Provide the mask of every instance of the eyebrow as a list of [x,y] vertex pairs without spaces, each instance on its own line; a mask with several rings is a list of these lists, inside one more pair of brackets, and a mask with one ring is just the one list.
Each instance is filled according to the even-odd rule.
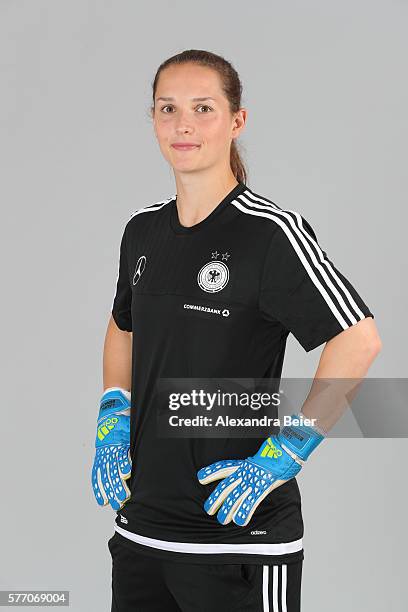
[[[215,103],[215,99],[210,97],[194,97],[196,98],[191,98],[192,101],[200,101],[213,100]],[[171,97],[160,97],[155,100],[157,101],[161,100],[166,101],[172,101],[175,99]]]

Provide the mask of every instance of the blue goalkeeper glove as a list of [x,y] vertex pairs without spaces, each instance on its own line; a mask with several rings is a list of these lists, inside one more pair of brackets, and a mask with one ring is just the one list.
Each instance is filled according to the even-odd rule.
[[130,491],[126,484],[125,480],[129,478],[131,474],[130,441],[130,417],[131,395],[129,391],[116,387],[112,387],[105,390],[100,401],[100,409],[97,421],[97,431],[95,443],[96,451],[92,471],[92,484],[97,503],[102,506],[110,504],[114,510],[120,510],[130,495]]
[[[325,437],[323,432],[317,428],[306,426],[302,424],[297,425],[293,424],[282,428],[276,436],[269,437],[261,446],[255,455],[243,460],[221,460],[199,470],[197,476],[201,484],[207,484],[223,478],[204,503],[204,509],[210,515],[214,515],[218,510],[217,519],[221,524],[228,524],[232,520],[239,526],[246,526],[260,503],[273,490],[296,476],[311,453]],[[291,416],[292,423],[301,423],[300,419],[306,417],[300,414]]]

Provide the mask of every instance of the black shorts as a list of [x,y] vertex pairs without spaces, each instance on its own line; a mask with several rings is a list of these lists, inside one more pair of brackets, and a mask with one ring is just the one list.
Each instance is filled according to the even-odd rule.
[[137,552],[126,543],[125,538],[116,532],[107,543],[112,557],[112,601],[111,612],[300,612],[302,560],[284,565],[234,564],[195,564],[165,561]]

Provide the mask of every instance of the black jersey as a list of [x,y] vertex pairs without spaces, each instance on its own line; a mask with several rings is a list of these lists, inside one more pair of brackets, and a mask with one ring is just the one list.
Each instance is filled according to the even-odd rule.
[[131,497],[117,514],[115,529],[134,543],[135,549],[163,558],[196,563],[291,563],[303,558],[301,499],[296,479],[292,479],[269,494],[260,504],[246,527],[238,526],[233,522],[223,525],[203,510],[204,502],[219,481],[201,486],[196,476],[198,470],[220,459],[244,459],[257,451],[265,438],[158,438],[154,389],[158,377],[193,377],[280,378],[288,334],[292,333],[306,351],[310,351],[366,317],[373,315],[351,284],[335,267],[320,246],[312,227],[299,212],[282,208],[239,182],[205,219],[189,228],[179,223],[175,195],[136,211],[126,224],[121,241],[118,279],[112,314],[119,329],[133,332],[130,444],[132,463],[130,483]]

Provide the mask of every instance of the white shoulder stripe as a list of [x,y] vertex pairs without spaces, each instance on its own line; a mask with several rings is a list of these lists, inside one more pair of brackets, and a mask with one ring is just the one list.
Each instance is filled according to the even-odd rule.
[[[284,231],[313,282],[325,300],[343,329],[347,329],[349,325],[344,318],[345,314],[353,324],[357,323],[356,314],[361,320],[364,315],[344,284],[333,269],[332,265],[326,260],[317,242],[305,230],[301,222],[301,216],[295,211],[285,211],[279,208],[274,208],[265,200],[254,195],[247,190],[238,198],[247,205],[242,205],[237,199],[232,202],[237,208],[246,214],[265,217],[277,223]],[[336,306],[322,283],[316,275],[317,270],[338,300],[340,309]],[[341,288],[349,300],[348,306],[337,288]],[[304,254],[308,254],[313,263],[314,267],[312,267]],[[295,215],[296,222],[289,212]],[[316,256],[315,251],[317,252],[320,262]],[[257,200],[261,205],[252,200]]]
[[170,202],[175,199],[176,195],[175,193],[174,195],[169,197],[164,200],[160,201],[157,202],[139,209],[132,213],[129,219],[129,220],[133,218],[135,216],[142,213],[149,212],[153,212],[159,210],[164,207],[164,206]]

